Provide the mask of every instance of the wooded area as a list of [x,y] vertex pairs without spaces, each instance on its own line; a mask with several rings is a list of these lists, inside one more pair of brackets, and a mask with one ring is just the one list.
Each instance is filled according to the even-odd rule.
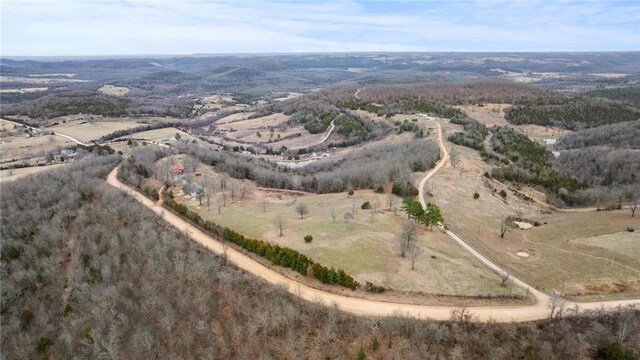
[[256,359],[283,358],[383,358],[566,359],[570,358],[633,359],[640,351],[640,312],[625,309],[612,313],[594,312],[576,317],[557,316],[552,319],[528,323],[473,323],[464,309],[454,311],[449,322],[409,319],[398,313],[388,317],[356,317],[342,313],[338,309],[300,301],[278,286],[267,284],[225,263],[223,259],[196,245],[125,194],[105,185],[102,180],[116,163],[115,156],[102,158],[5,184],[1,201],[2,270],[2,356],[13,359],[52,358],[114,358],[137,359],[166,358]]

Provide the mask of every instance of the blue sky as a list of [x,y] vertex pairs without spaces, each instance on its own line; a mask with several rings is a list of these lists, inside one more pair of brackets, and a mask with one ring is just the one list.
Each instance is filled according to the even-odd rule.
[[118,0],[0,0],[1,34],[0,52],[4,56],[41,56],[226,53],[297,52],[421,51],[557,51],[640,50],[640,1],[364,1],[294,1]]

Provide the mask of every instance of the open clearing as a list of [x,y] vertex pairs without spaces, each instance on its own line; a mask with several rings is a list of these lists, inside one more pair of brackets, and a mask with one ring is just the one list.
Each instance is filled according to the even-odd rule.
[[40,84],[63,83],[78,83],[89,82],[88,80],[74,79],[67,77],[50,78],[40,77],[27,77],[5,76],[0,76],[0,82],[12,82],[30,84]]
[[19,159],[37,157],[42,157],[49,153],[68,146],[75,145],[75,143],[71,141],[58,136],[51,135],[47,135],[36,137],[27,137],[20,135],[22,136],[16,136],[2,137],[0,143],[0,152],[3,163],[4,162],[14,159]]
[[[412,271],[410,258],[400,258],[396,237],[401,230],[405,215],[388,209],[388,195],[376,194],[371,191],[358,191],[351,199],[346,193],[317,195],[296,195],[286,191],[268,190],[257,190],[247,198],[240,200],[237,192],[232,202],[227,190],[227,207],[222,207],[220,216],[214,201],[220,201],[219,195],[213,199],[208,210],[205,198],[201,207],[197,200],[182,195],[182,189],[174,188],[177,199],[213,222],[233,229],[247,236],[269,241],[296,249],[325,265],[343,268],[360,282],[369,281],[399,290],[451,295],[494,295],[514,293],[523,294],[523,289],[501,286],[499,277],[469,255],[439,230],[430,231],[423,229],[419,230],[418,242],[425,252],[416,259],[416,269]],[[200,165],[197,170],[203,172],[202,176],[194,178],[194,182],[203,182],[206,175],[210,184],[217,176],[208,167]],[[296,204],[301,202],[308,206],[309,213],[302,220],[296,212]],[[360,209],[365,200],[378,205],[372,221],[372,211]],[[355,219],[345,223],[343,214],[352,212],[355,207]],[[278,217],[283,218],[284,236],[279,236]],[[312,243],[305,243],[303,237],[308,234],[313,236]],[[400,207],[400,198],[394,197],[394,207]],[[262,206],[262,199],[267,201],[266,210]],[[332,209],[337,217],[333,222],[331,214]]]
[[480,105],[466,105],[456,106],[454,107],[464,112],[470,117],[482,123],[488,127],[497,126],[508,126],[518,130],[535,140],[540,140],[544,138],[557,138],[572,132],[565,129],[554,127],[547,127],[529,124],[523,125],[513,125],[507,122],[505,118],[505,110],[513,105],[510,104],[502,104],[488,103]]
[[[625,246],[635,246],[627,241],[610,242],[605,245],[592,243],[603,240],[590,240],[584,243],[580,239],[609,234],[614,239],[625,235],[636,239],[638,233],[623,234],[627,227],[638,227],[638,219],[630,217],[630,210],[606,212],[568,213],[551,213],[547,210],[517,198],[510,190],[495,182],[482,177],[485,167],[478,154],[470,149],[448,144],[456,149],[461,162],[457,167],[447,166],[437,173],[427,185],[427,190],[434,195],[428,199],[441,207],[447,226],[481,253],[529,284],[547,292],[553,290],[562,291],[563,287],[566,296],[579,300],[584,295],[597,295],[607,297],[631,297],[640,293],[640,285],[636,289],[631,283],[640,277],[640,257],[637,251],[624,251]],[[517,216],[541,223],[527,230],[510,227],[504,239],[500,238],[500,221],[507,216]],[[623,284],[613,290],[601,286],[597,292],[592,284],[611,284]],[[493,189],[507,191],[507,197],[504,201]],[[517,252],[527,252],[529,257],[518,256]],[[473,199],[473,192],[478,192],[480,196],[478,200]]]
[[180,134],[180,140],[183,141],[191,142],[195,140],[196,143],[209,145],[211,145],[185,132],[180,130],[173,127],[168,128],[164,128],[146,131],[133,134],[130,136],[128,135],[124,137],[127,138],[132,137],[130,138],[152,141],[162,143],[169,143],[176,140],[169,140],[174,139],[176,134]]
[[41,92],[46,91],[49,89],[46,87],[31,87],[29,88],[18,88],[14,89],[10,88],[8,89],[6,88],[0,89],[0,93],[22,93],[20,94],[28,93]]
[[130,89],[126,87],[122,87],[111,85],[104,85],[98,89],[98,91],[108,95],[122,96],[127,94],[130,90]]
[[133,121],[96,121],[94,122],[78,121],[68,122],[50,127],[47,129],[49,130],[71,136],[84,142],[88,142],[92,140],[96,140],[103,136],[118,130],[123,130],[135,127],[141,125],[137,122]]

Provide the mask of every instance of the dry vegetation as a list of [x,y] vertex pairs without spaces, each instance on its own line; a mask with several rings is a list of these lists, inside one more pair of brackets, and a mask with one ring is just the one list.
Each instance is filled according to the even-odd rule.
[[[177,201],[186,204],[205,219],[233,229],[247,236],[275,243],[295,249],[325,265],[343,269],[361,283],[368,281],[396,290],[451,295],[482,296],[487,295],[523,294],[522,289],[501,286],[499,276],[487,269],[448,239],[445,234],[437,230],[420,229],[416,243],[425,251],[417,258],[415,270],[411,270],[411,260],[399,256],[398,236],[407,217],[399,208],[402,199],[394,195],[377,194],[372,191],[357,191],[353,197],[344,193],[320,195],[307,194],[303,195],[275,190],[255,190],[255,185],[250,182],[240,182],[227,178],[227,188],[223,200],[220,188],[220,176],[207,167],[200,164],[196,169],[204,175],[196,177],[186,173],[190,186],[217,189],[215,194],[203,196],[202,202],[185,194],[177,197]],[[309,212],[302,220],[296,211],[298,204],[304,204]],[[173,189],[174,194],[184,194],[179,182]],[[310,244],[303,241],[304,235],[313,235],[313,240]],[[373,209],[361,209],[361,205],[368,200]],[[353,219],[345,220],[345,214],[355,211]],[[250,193],[243,198],[241,190],[248,187]],[[186,161],[183,155],[181,161],[174,157],[171,161],[177,163]],[[159,167],[164,169],[166,160],[161,160]],[[281,221],[284,235],[279,235]]]
[[80,121],[68,122],[46,128],[49,130],[71,136],[84,142],[89,142],[92,140],[96,140],[103,136],[118,130],[123,130],[135,127],[139,125],[139,122],[130,120],[128,121],[113,121],[101,120],[99,121]]
[[[486,167],[477,154],[465,148],[454,146],[459,160],[456,167],[446,167],[435,175],[431,183],[427,185],[429,192],[434,195],[429,199],[441,206],[448,227],[491,259],[534,286],[547,291],[562,291],[563,285],[565,295],[579,299],[581,295],[591,294],[587,289],[591,283],[630,284],[619,289],[623,294],[601,292],[602,297],[636,297],[639,289],[632,283],[640,274],[640,252],[622,251],[632,243],[637,243],[640,239],[638,232],[626,234],[631,240],[601,245],[582,243],[582,238],[588,238],[595,235],[620,234],[637,225],[629,210],[579,213],[553,213],[521,199],[507,187],[494,181],[481,176]],[[515,227],[510,226],[503,240],[500,236],[501,221],[509,216],[523,218],[532,223],[540,223],[528,230],[519,230]],[[527,252],[530,256],[526,258],[517,256],[516,252]],[[499,195],[500,190],[505,190],[506,199]],[[479,199],[474,199],[473,193],[478,193]]]
[[347,315],[332,307],[299,301],[278,286],[267,284],[225,263],[223,259],[192,243],[183,234],[167,225],[125,194],[104,186],[101,180],[115,163],[114,159],[90,163],[45,175],[36,175],[7,185],[1,198],[2,274],[2,357],[14,359],[51,358],[112,358],[135,359],[167,358],[258,359],[304,358],[313,359],[338,358],[451,358],[502,359],[525,358],[558,359],[604,357],[608,354],[623,354],[632,359],[640,350],[640,313],[630,309],[608,314],[594,312],[586,315],[519,324],[472,323],[462,309],[452,312],[452,321],[438,322],[405,318],[400,314],[383,318],[364,318]]

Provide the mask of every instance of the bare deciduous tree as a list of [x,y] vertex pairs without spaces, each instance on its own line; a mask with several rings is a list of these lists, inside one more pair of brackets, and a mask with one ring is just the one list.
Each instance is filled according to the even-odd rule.
[[393,205],[395,201],[394,195],[393,194],[389,194],[387,197],[387,203],[389,211],[391,210]]
[[246,182],[247,181],[242,181],[239,186],[239,191],[241,199],[242,199],[246,198],[244,197],[250,195],[253,193],[253,188],[250,183]]
[[505,235],[508,230],[509,226],[509,219],[507,218],[505,218],[501,220],[500,227],[500,237],[503,239]]
[[283,236],[284,222],[282,216],[278,215],[276,219],[276,221],[279,231],[279,236]]
[[561,297],[558,293],[554,292],[550,298],[547,306],[550,311],[549,319],[558,319],[562,318],[566,303]]
[[501,286],[505,287],[507,282],[510,278],[510,274],[509,274],[505,272],[500,275],[501,279]]
[[344,213],[343,218],[345,223],[350,223],[348,222],[354,219],[352,218],[354,218],[352,213],[348,212],[346,213]]
[[296,206],[296,211],[300,216],[301,219],[304,219],[304,215],[308,214],[309,212],[308,208],[306,204],[302,202],[299,202]]
[[330,215],[332,219],[332,222],[335,222],[336,218],[336,211],[335,209],[331,209],[330,211]]
[[411,269],[415,271],[415,264],[416,260],[423,250],[417,244],[413,243],[410,247],[409,252],[408,250],[411,260]]
[[263,198],[261,201],[261,205],[263,212],[266,212],[266,207],[267,209],[268,202],[266,198]]
[[417,230],[417,222],[412,219],[407,219],[403,224],[402,230],[398,236],[398,240],[400,247],[400,256],[405,257],[407,252],[411,247],[416,236]]

